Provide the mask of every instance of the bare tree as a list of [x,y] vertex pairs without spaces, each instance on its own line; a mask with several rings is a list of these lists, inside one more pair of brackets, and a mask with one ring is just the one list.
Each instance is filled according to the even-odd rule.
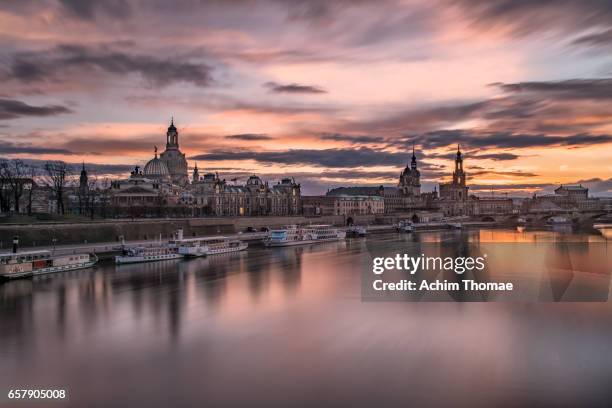
[[27,214],[30,215],[32,214],[32,208],[34,192],[38,186],[35,180],[38,175],[38,168],[34,166],[30,165],[27,171],[27,175],[30,180],[29,188],[27,191]]
[[57,205],[58,213],[62,215],[65,213],[64,202],[64,198],[67,180],[70,174],[70,168],[64,161],[50,161],[45,164],[45,170],[49,178],[49,183],[57,201]]
[[20,213],[20,201],[24,191],[24,186],[27,182],[25,178],[27,168],[23,161],[18,159],[7,160],[0,163],[3,181],[3,186],[9,189],[11,199],[13,203],[13,208],[15,213]]
[[90,219],[94,219],[96,200],[98,197],[98,184],[97,177],[94,175],[89,176],[87,187],[86,202],[86,206],[89,213]]
[[10,211],[11,196],[10,191],[8,179],[9,177],[7,170],[6,160],[1,160],[0,163],[0,212],[6,212]]
[[109,178],[104,178],[98,185],[99,189],[98,193],[100,217],[107,218],[107,208],[109,203],[111,199],[111,189],[112,183]]

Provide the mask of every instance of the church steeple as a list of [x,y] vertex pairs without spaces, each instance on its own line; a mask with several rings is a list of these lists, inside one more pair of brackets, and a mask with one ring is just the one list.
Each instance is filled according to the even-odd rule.
[[82,165],[82,169],[80,175],[79,182],[79,186],[82,192],[88,188],[88,177],[87,172],[85,168],[84,161],[83,161]]
[[415,154],[415,147],[413,142],[412,150],[411,167],[412,170],[416,170],[417,168],[417,162]]
[[466,177],[463,168],[463,160],[462,155],[459,144],[457,144],[457,151],[455,161],[455,169],[453,173],[453,184],[465,185]]
[[173,118],[172,116],[170,126],[168,127],[167,134],[167,144],[166,148],[169,149],[178,149],[179,147],[178,136],[178,132],[173,122]]
[[195,166],[193,172],[192,180],[194,183],[199,181],[199,173],[197,163],[196,161]]

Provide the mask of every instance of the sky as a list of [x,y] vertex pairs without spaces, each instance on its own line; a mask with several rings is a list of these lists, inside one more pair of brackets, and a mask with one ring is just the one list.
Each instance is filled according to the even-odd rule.
[[180,145],[190,166],[241,182],[254,173],[271,182],[290,175],[302,184],[303,194],[320,194],[336,186],[396,184],[401,170],[408,164],[414,144],[425,192],[450,179],[455,151],[460,143],[471,192],[479,194],[528,195],[550,191],[558,184],[582,183],[595,195],[612,197],[612,3],[607,0],[441,0],[437,1],[289,0],[254,1],[250,0],[21,0],[0,3],[0,157],[25,159],[34,164],[54,160],[85,164],[98,176],[127,177],[130,169],[151,160],[155,144],[163,149],[166,129],[172,116],[179,131]]

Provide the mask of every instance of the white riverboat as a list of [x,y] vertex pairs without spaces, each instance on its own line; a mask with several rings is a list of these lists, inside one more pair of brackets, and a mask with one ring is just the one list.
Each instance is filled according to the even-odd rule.
[[204,238],[198,238],[184,239],[177,241],[179,254],[180,254],[186,257],[198,257],[240,251],[245,250],[248,246],[248,244],[237,239],[232,239],[225,237],[206,237]]
[[149,262],[162,261],[183,258],[183,255],[178,253],[178,248],[176,245],[167,244],[151,247],[144,247],[140,246],[132,247],[123,247],[122,254],[115,257],[115,264],[127,264]]
[[400,220],[396,226],[396,230],[399,232],[404,232],[409,233],[414,232],[415,228],[412,222],[407,220]]
[[95,254],[83,253],[79,253],[67,255],[54,255],[51,251],[45,250],[37,250],[35,251],[28,251],[0,254],[0,279],[11,279],[32,277],[39,275],[69,271],[92,267],[99,260]]
[[346,232],[347,236],[358,237],[363,237],[367,235],[367,231],[366,227],[362,226],[361,226],[352,225],[347,228]]
[[264,241],[265,246],[272,247],[300,245],[321,242],[343,240],[346,236],[346,232],[330,225],[311,225],[302,227],[295,225],[291,225],[280,229],[271,230],[269,238]]

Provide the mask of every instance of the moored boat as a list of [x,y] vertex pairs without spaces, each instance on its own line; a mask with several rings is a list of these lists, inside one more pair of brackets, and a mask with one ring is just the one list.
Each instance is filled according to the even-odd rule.
[[414,232],[415,228],[412,222],[407,220],[400,220],[396,226],[396,230],[399,232],[404,232],[409,233]]
[[367,231],[366,227],[362,226],[358,226],[352,225],[347,228],[346,232],[347,236],[358,237],[362,237],[367,235]]
[[330,225],[312,225],[301,227],[295,225],[291,225],[280,229],[272,230],[268,239],[264,240],[264,245],[269,247],[286,246],[300,245],[321,242],[343,240],[346,236],[346,232]]
[[184,239],[178,242],[178,253],[187,257],[198,257],[217,254],[241,251],[247,248],[248,244],[237,239],[232,239],[225,237],[208,237],[204,238],[200,238]]
[[138,246],[134,247],[123,247],[122,254],[115,257],[115,264],[125,264],[149,262],[169,260],[182,258],[184,256],[178,253],[178,248],[174,245],[166,244],[161,246],[147,247]]
[[79,253],[67,255],[54,255],[51,251],[45,250],[38,250],[34,251],[29,251],[0,254],[0,279],[7,279],[25,278],[39,275],[70,271],[92,267],[98,261],[98,257],[94,254],[86,253]]

